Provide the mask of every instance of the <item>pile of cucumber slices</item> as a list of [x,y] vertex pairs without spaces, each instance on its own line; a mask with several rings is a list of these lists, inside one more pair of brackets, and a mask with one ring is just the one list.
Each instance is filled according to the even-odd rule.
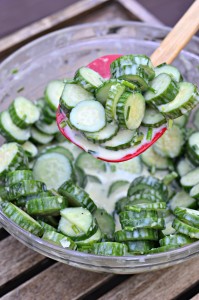
[[152,64],[150,58],[144,55],[126,55],[118,58],[111,63],[110,67],[111,79],[106,79],[100,76],[100,74],[88,67],[82,67],[77,70],[73,80],[66,82],[63,92],[60,99],[60,107],[65,114],[67,119],[63,121],[63,126],[67,124],[71,128],[80,132],[86,140],[98,144],[103,148],[116,151],[121,149],[125,149],[139,145],[146,137],[149,141],[153,136],[152,131],[171,120],[179,117],[191,110],[199,103],[199,96],[197,87],[194,84],[184,81],[178,69],[171,65],[163,64],[155,68]]
[[[193,113],[191,126],[189,120],[189,116],[186,112],[196,105],[197,98],[196,87],[190,83],[183,82],[180,73],[175,67],[164,64],[154,69],[146,56],[129,56],[120,58],[111,65],[112,79],[106,81],[93,71],[83,67],[75,74],[75,80],[57,80],[49,82],[45,89],[43,97],[33,102],[21,96],[16,98],[6,111],[0,112],[0,132],[6,141],[0,148],[0,209],[4,215],[28,232],[50,243],[64,248],[98,255],[113,256],[153,254],[167,251],[193,243],[199,239],[199,107]],[[98,143],[113,141],[113,136],[119,132],[139,130],[140,125],[154,128],[169,119],[175,119],[166,132],[153,146],[139,156],[129,161],[118,163],[107,163],[93,157],[65,139],[58,131],[56,123],[56,111],[59,101],[71,124],[83,132],[87,138]],[[132,57],[136,60],[133,75],[131,66]],[[137,115],[131,107],[132,103],[135,103]],[[118,144],[114,142],[118,151]],[[176,103],[172,98],[178,99]],[[94,130],[89,132],[88,128]]]

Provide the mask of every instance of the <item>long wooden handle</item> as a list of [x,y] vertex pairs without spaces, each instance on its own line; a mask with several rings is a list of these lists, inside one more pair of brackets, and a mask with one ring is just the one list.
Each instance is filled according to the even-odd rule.
[[186,45],[190,40],[195,33],[199,30],[199,0],[196,0],[187,11],[170,32],[151,56],[151,59],[154,65],[156,66],[164,62],[169,63],[167,64],[172,63],[173,60],[177,57],[179,53]]

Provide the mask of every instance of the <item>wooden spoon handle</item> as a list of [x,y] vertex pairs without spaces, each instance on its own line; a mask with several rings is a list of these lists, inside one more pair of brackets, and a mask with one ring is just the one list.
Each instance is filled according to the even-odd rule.
[[174,27],[151,56],[151,59],[154,65],[156,66],[164,62],[168,63],[169,64],[177,57],[179,53],[186,45],[190,40],[195,33],[199,30],[199,0],[196,0],[187,11]]

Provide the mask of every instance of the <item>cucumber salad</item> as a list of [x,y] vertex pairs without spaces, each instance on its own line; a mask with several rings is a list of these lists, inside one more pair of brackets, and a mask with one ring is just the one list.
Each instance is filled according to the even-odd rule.
[[80,147],[94,156],[103,160],[111,162],[119,162],[127,160],[139,155],[153,144],[165,131],[168,124],[171,124],[172,120],[177,118],[185,114],[194,108],[199,102],[199,95],[197,86],[189,82],[184,81],[179,71],[176,67],[163,63],[157,67],[154,67],[149,57],[142,55],[108,55],[99,58],[89,64],[88,67],[80,67],[76,72],[73,79],[65,82],[65,85],[59,101],[60,105],[57,116],[57,120],[60,130],[65,137]]
[[[164,64],[156,68],[151,65],[149,58],[139,55],[122,56],[111,64],[112,79],[105,80],[97,73],[85,67],[79,69],[72,80],[56,80],[49,82],[45,89],[43,97],[33,102],[22,96],[15,98],[7,110],[0,113],[0,133],[6,140],[0,148],[0,210],[9,219],[28,232],[50,243],[66,249],[74,250],[91,254],[108,256],[139,255],[163,252],[181,247],[199,241],[199,107],[195,108],[190,126],[188,111],[198,104],[197,88],[193,84],[182,81],[182,76],[175,67]],[[168,129],[158,141],[139,156],[127,161],[116,163],[102,161],[85,152],[69,141],[59,132],[56,122],[56,110],[60,100],[64,118],[60,123],[63,129],[73,127],[91,144],[110,149],[111,153],[117,153],[154,136],[154,131],[169,123]],[[107,78],[107,69],[103,69],[100,74]],[[142,128],[147,129],[143,135]]]

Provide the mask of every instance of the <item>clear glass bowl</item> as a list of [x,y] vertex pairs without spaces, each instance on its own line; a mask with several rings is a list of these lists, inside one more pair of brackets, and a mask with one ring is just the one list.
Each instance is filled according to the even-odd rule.
[[[5,60],[0,66],[0,111],[7,108],[12,100],[19,95],[23,95],[33,100],[37,99],[42,95],[45,85],[52,79],[72,77],[77,68],[88,63],[98,57],[107,54],[122,53],[120,54],[137,53],[150,55],[169,31],[167,27],[156,27],[141,23],[118,21],[116,22],[111,22],[88,24],[68,28],[54,32],[36,40],[20,49]],[[0,212],[0,221],[5,229],[12,235],[30,248],[56,260],[63,262],[76,267],[93,271],[123,274],[130,274],[143,272],[167,267],[184,261],[198,255],[199,251],[199,242],[165,253],[139,256],[111,257],[99,256],[72,251],[67,250],[57,246],[52,245],[23,230]],[[187,47],[174,63],[180,70],[185,78],[190,81],[199,84],[199,71],[197,67],[199,66],[199,39],[193,38]],[[1,138],[0,144],[4,141]]]

